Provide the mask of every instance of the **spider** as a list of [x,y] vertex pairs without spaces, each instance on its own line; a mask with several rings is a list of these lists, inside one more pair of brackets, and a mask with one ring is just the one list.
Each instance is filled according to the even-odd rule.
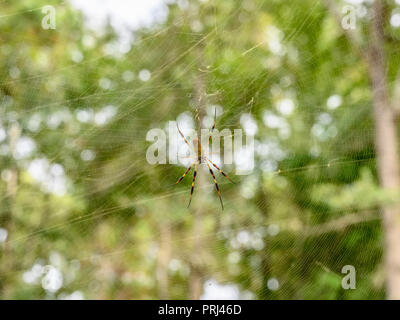
[[[189,173],[189,172],[194,166],[193,178],[190,195],[190,199],[187,207],[189,208],[190,204],[191,204],[197,172],[197,167],[203,163],[206,163],[208,167],[210,173],[213,179],[219,198],[221,205],[223,211],[224,207],[222,199],[220,190],[213,171],[210,164],[216,168],[223,176],[231,182],[234,183],[221,169],[206,156],[203,154],[202,149],[201,143],[198,138],[193,138],[193,146],[197,157],[187,169],[183,175],[179,178],[175,185],[181,182],[185,176]],[[191,146],[179,128],[178,123],[177,128],[179,133],[190,149]],[[211,135],[214,130],[216,122],[216,109],[215,109],[213,125],[211,129]],[[213,140],[210,134],[209,143]]]

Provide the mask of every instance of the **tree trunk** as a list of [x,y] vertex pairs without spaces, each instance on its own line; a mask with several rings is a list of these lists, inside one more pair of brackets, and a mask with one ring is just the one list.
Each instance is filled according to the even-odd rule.
[[157,274],[157,278],[159,295],[160,299],[169,299],[169,292],[168,269],[168,265],[170,261],[172,249],[171,244],[172,239],[171,228],[171,224],[167,221],[162,221],[160,225],[160,238],[156,272]]
[[[17,193],[18,183],[18,177],[19,175],[17,166],[12,157],[22,130],[17,123],[11,125],[9,133],[10,159],[10,167],[6,185],[6,194],[4,198],[4,205],[6,209],[5,213],[0,218],[0,225],[6,229],[8,234],[7,238],[2,247],[0,247],[0,273],[4,274],[14,269],[14,262],[12,248],[10,238],[13,236],[14,226],[13,216],[15,199]],[[0,297],[4,299],[7,298],[9,289],[6,285],[7,283],[7,279],[0,279]]]
[[201,207],[198,207],[195,212],[194,220],[193,235],[193,255],[191,259],[190,266],[189,293],[189,298],[192,300],[199,300],[201,296],[203,290],[202,289],[203,284],[201,255],[202,249],[202,238],[203,228],[202,221],[203,213]]
[[[373,94],[374,115],[375,127],[375,142],[377,162],[377,168],[381,186],[385,189],[390,190],[399,190],[400,186],[398,146],[398,140],[394,109],[392,108],[389,100],[385,74],[385,68],[383,20],[383,5],[381,0],[375,0],[373,6],[373,20],[371,24],[371,45],[369,49],[368,62]],[[400,299],[400,205],[391,206],[383,208],[383,225],[385,236],[385,251],[386,287],[387,299]]]

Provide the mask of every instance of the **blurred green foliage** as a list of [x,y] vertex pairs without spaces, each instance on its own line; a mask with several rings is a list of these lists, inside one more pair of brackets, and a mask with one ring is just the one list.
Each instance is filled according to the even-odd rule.
[[[283,1],[190,1],[185,9],[171,2],[167,21],[149,28],[135,31],[133,44],[127,53],[114,54],[109,50],[118,43],[118,35],[109,27],[102,35],[85,27],[83,15],[65,2],[53,2],[57,12],[57,29],[48,31],[41,27],[41,9],[48,1],[1,1],[0,34],[0,128],[6,134],[0,141],[0,227],[9,233],[0,250],[0,296],[4,299],[24,299],[82,297],[90,299],[188,299],[193,261],[197,259],[203,281],[214,279],[222,284],[235,283],[245,297],[260,299],[377,299],[384,297],[382,261],[382,238],[378,207],[397,198],[380,190],[376,179],[371,112],[371,94],[365,66],[354,53],[337,24],[319,0]],[[191,178],[187,178],[178,186],[170,187],[185,170],[181,165],[150,165],[146,160],[146,134],[150,128],[163,128],[185,111],[194,114],[196,85],[199,74],[204,80],[208,105],[221,105],[224,113],[217,120],[217,128],[241,128],[243,115],[250,115],[257,125],[255,169],[250,175],[233,177],[239,184],[232,185],[218,177],[226,208],[222,212],[211,184],[195,190],[192,208],[186,209]],[[357,290],[343,290],[341,268],[348,263],[357,269]],[[54,192],[56,186],[45,180],[46,174],[65,178],[66,192]],[[28,155],[18,156],[18,144],[26,138],[36,146]],[[193,234],[195,210],[202,210],[202,234]],[[47,283],[52,272],[62,273],[62,284]],[[393,53],[390,64],[389,76],[393,74],[400,60]],[[32,163],[40,164],[47,170],[32,176]],[[193,252],[193,240],[200,236],[202,245],[200,252]],[[101,112],[116,111],[111,120],[103,123]],[[143,69],[151,72],[150,80],[141,82],[139,75]],[[388,52],[396,53],[398,43],[388,43]],[[270,279],[279,280],[279,289],[271,290]],[[234,176],[234,167],[223,168]]]

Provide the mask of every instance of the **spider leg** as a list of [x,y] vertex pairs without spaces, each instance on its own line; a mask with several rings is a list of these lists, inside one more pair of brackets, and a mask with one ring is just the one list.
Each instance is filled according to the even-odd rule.
[[189,208],[190,205],[192,200],[192,197],[194,189],[195,182],[197,173],[197,169],[198,165],[196,164],[195,164],[193,176],[192,186],[191,187],[190,200],[187,207]]
[[181,176],[175,184],[175,185],[182,181],[182,180],[187,174],[191,169],[192,168],[194,163],[192,163],[188,168],[185,173]]
[[237,184],[229,178],[227,174],[226,174],[215,164],[209,159],[206,156],[205,159],[211,163],[223,176],[231,182],[235,184]]
[[213,125],[211,129],[211,135],[209,137],[209,144],[213,143],[212,142],[212,135],[214,128],[215,130],[216,120],[216,107],[215,109],[214,116],[214,120]]
[[178,126],[178,123],[177,125],[177,129],[179,133],[184,140],[185,142],[189,147],[191,150],[191,146],[181,131]]
[[207,162],[208,169],[209,167],[210,174],[211,174],[217,191],[220,201],[222,209],[223,211],[224,209],[223,203],[219,187],[214,174],[213,171],[208,163]]

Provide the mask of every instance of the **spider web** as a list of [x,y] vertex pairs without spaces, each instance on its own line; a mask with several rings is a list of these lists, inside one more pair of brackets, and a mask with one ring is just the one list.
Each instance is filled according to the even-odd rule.
[[[393,199],[378,188],[375,176],[374,133],[369,113],[370,97],[360,76],[362,67],[346,41],[321,39],[335,22],[328,19],[325,7],[319,1],[295,2],[283,18],[276,17],[285,12],[283,1],[246,1],[239,5],[212,5],[213,1],[169,3],[171,20],[159,12],[154,22],[132,33],[123,30],[123,38],[107,41],[105,35],[82,25],[74,26],[76,45],[38,45],[37,60],[25,54],[5,61],[0,81],[11,93],[2,95],[1,146],[3,214],[12,213],[12,223],[0,227],[5,265],[1,270],[3,298],[190,299],[194,268],[201,270],[201,298],[286,299],[383,298],[382,253],[378,205]],[[214,108],[218,109],[217,130],[241,128],[255,139],[255,167],[249,175],[235,176],[235,164],[220,167],[238,184],[233,185],[215,171],[225,207],[222,212],[212,181],[204,167],[199,168],[200,183],[196,185],[190,210],[186,209],[192,176],[188,175],[178,186],[171,187],[184,172],[187,162],[183,159],[177,164],[148,164],[146,133],[153,128],[166,129],[169,121],[178,121],[184,132],[194,127],[196,74],[204,74],[207,101],[204,127],[212,126]],[[0,21],[4,26],[23,18],[30,26],[39,16],[43,1],[36,1],[37,5],[1,15]],[[357,270],[357,290],[343,290],[341,269],[350,264]],[[2,60],[16,50],[23,50],[27,36],[17,29],[11,32],[19,42],[2,46]],[[66,2],[56,2],[57,11],[80,20],[80,13]],[[331,86],[330,77],[338,78],[347,76],[356,84]],[[66,50],[70,60],[46,61],[57,56],[53,50]],[[322,41],[335,41],[335,57],[323,49],[333,45]],[[242,34],[254,30],[260,32],[243,41]],[[12,192],[14,172],[18,173],[17,191]],[[232,22],[240,20],[244,30],[238,32]],[[204,59],[195,55],[198,48],[203,48]],[[324,31],[312,34],[318,23]],[[10,141],[14,135],[17,139],[13,150]],[[368,2],[357,4],[368,11]],[[54,33],[63,32],[60,22]],[[96,43],[103,43],[96,52]],[[254,23],[252,13],[258,13]],[[199,211],[202,219],[195,220]]]

